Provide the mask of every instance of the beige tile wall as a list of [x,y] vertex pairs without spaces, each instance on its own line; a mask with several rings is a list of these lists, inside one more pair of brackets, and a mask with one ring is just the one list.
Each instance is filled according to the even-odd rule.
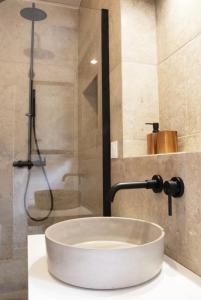
[[[48,177],[52,189],[57,190],[78,191],[78,179],[76,176],[68,177],[64,182],[62,179],[65,174],[70,173],[76,174],[78,171],[77,152],[78,142],[77,138],[78,134],[77,117],[78,112],[77,97],[77,76],[78,54],[78,11],[73,9],[69,9],[62,6],[48,5],[41,5],[39,6],[47,12],[48,18],[44,21],[36,24],[35,45],[36,43],[35,57],[35,76],[34,85],[36,89],[37,105],[37,132],[39,144],[43,154],[46,157]],[[45,212],[36,211],[32,208],[35,200],[34,192],[38,190],[47,190],[47,185],[44,180],[41,170],[33,169],[31,185],[28,196],[31,211],[34,216],[41,215],[45,215]],[[66,210],[56,212],[51,214],[51,219],[44,223],[41,230],[52,223],[68,218],[68,202],[67,200]],[[37,233],[40,230],[38,226],[34,226],[33,222],[29,222],[29,232]],[[55,196],[54,201],[60,201]]]
[[[121,104],[122,106],[121,71],[120,18],[120,0],[82,0],[80,12],[80,33],[79,40],[80,44],[79,51],[79,136],[79,173],[83,174],[80,180],[80,187],[82,194],[82,202],[95,214],[102,214],[102,136],[101,95],[101,66],[100,62],[101,52],[100,54],[101,44],[100,30],[101,22],[101,13],[100,9],[109,9],[110,59],[111,107],[111,125],[112,123],[111,132],[112,140],[119,140],[119,145],[122,145],[122,113]],[[96,112],[90,104],[89,100],[83,92],[96,75],[98,75],[98,89],[97,93],[98,109]],[[96,66],[90,66],[89,62],[93,57],[98,57],[99,64]],[[94,122],[96,119],[96,127]],[[119,155],[122,155],[121,150]],[[96,171],[98,167],[99,172]],[[120,150],[123,148],[120,146]]]
[[110,32],[110,71],[112,71],[121,61],[121,33],[120,35],[121,28],[120,21],[121,23],[120,16],[120,0],[82,0],[81,3],[81,7],[96,9],[100,10],[101,9],[107,9],[109,10],[110,24],[109,28]]
[[121,51],[121,28],[120,5],[120,0],[81,0],[81,7],[96,9],[98,10],[103,9],[109,9],[109,29],[110,41],[109,45],[110,49],[110,94],[111,116],[111,140],[113,141],[117,140],[119,145],[119,156],[121,157],[123,153],[122,151],[123,147],[123,130],[122,107],[122,74]]
[[[13,173],[12,163],[14,155],[14,149],[15,141],[20,144],[22,149],[24,146],[24,130],[21,122],[24,117],[15,120],[16,112],[20,110],[22,115],[26,107],[21,110],[22,97],[26,95],[28,86],[24,79],[28,72],[27,61],[22,59],[22,50],[25,45],[28,32],[26,27],[18,15],[18,10],[22,8],[23,4],[18,1],[12,2],[5,2],[1,6],[0,12],[1,26],[0,38],[1,42],[0,53],[0,87],[1,91],[0,95],[1,107],[1,131],[0,135],[1,153],[1,174],[0,223],[1,225],[0,236],[0,298],[3,300],[7,298],[7,293],[10,292],[14,300],[15,292],[19,292],[22,299],[26,299],[27,280],[26,225],[26,220],[22,211],[23,201],[15,197],[15,191],[14,187],[16,183]],[[15,138],[15,133],[18,128],[17,135]],[[21,37],[25,34],[25,38]],[[19,26],[16,26],[16,21]]]
[[185,184],[185,195],[181,198],[173,199],[173,217],[168,217],[167,204],[168,202],[167,197],[164,193],[160,194],[155,194],[149,190],[119,191],[112,207],[112,211],[114,216],[130,217],[143,219],[160,224],[165,230],[166,235],[165,240],[165,250],[166,254],[196,273],[201,276],[201,235],[200,228],[201,224],[200,181],[199,179],[201,175],[200,167],[201,163],[201,154],[187,154],[163,155],[153,157],[129,158],[122,160],[113,161],[112,166],[112,175],[113,183],[121,181],[135,181],[149,179],[155,174],[160,174],[165,180],[169,180],[174,176],[181,176]]
[[199,84],[200,64],[201,57],[200,50],[200,38],[201,22],[199,17],[201,10],[201,5],[200,1],[183,1],[159,0],[155,1],[145,0],[141,1],[129,0],[121,0],[121,44],[122,62],[121,66],[122,76],[122,97],[123,131],[123,157],[130,157],[146,154],[146,135],[151,132],[151,128],[145,126],[144,122],[160,121],[160,126],[161,130],[177,130],[179,138],[179,151],[190,152],[200,151],[201,145],[199,141],[200,133],[200,107],[199,102],[201,89]]
[[200,70],[201,64],[201,54],[200,50],[201,44],[201,21],[200,17],[201,9],[201,1],[175,0],[176,1],[167,0],[163,1],[157,0],[156,4],[158,43],[158,59],[159,63],[158,68],[159,88],[160,110],[160,119],[161,129],[166,130],[177,130],[179,138],[179,151],[190,152],[201,151],[200,135],[201,131],[201,108],[200,104],[201,92],[201,88],[200,84],[201,74]]
[[[27,245],[26,241],[27,231],[27,221],[24,210],[23,198],[27,174],[27,170],[12,169],[12,160],[25,159],[27,154],[27,119],[25,115],[28,109],[28,77],[29,69],[30,23],[22,18],[19,13],[22,8],[31,4],[27,1],[19,0],[1,2],[0,15],[1,25],[0,38],[1,42],[0,49],[0,97],[1,107],[0,118],[1,122],[0,143],[1,147],[0,182],[1,187],[0,200],[0,299],[27,299]],[[48,174],[52,187],[56,189],[78,189],[77,179],[71,179],[66,182],[62,182],[63,175],[68,172],[77,172],[77,67],[78,51],[77,47],[78,11],[70,10],[63,7],[37,4],[48,13],[48,18],[44,21],[36,24],[36,30],[35,39],[36,43],[35,72],[35,83],[37,91],[37,109],[38,113],[37,124],[37,129],[40,146],[46,150],[65,150],[63,154],[50,155],[44,154],[47,158]],[[39,170],[33,170],[31,184],[29,192],[29,200],[33,200],[33,194],[35,190],[46,188],[43,178]],[[68,150],[71,154],[70,157],[65,154]]]
[[158,82],[157,73],[157,57],[156,36],[155,1],[145,0],[140,1],[136,0],[121,0],[121,38],[122,60],[122,102],[123,124],[123,157],[131,157],[146,154],[146,136],[152,129],[144,124],[147,122],[158,122],[159,116]]
[[156,0],[157,16],[158,47],[159,62],[163,61],[194,38],[200,33],[201,23],[200,17],[201,9],[200,1],[198,0],[188,1],[190,0]]
[[[167,195],[163,194],[155,194],[148,190],[134,191],[120,191],[117,195],[111,211],[114,216],[119,216],[139,218],[155,222],[164,227],[166,233],[165,246],[166,254],[196,273],[201,276],[201,241],[200,228],[201,224],[200,183],[200,173],[201,157],[200,153],[177,153],[179,154],[128,158],[116,160],[112,160],[112,183],[123,181],[135,181],[149,179],[155,174],[161,174],[166,181],[175,176],[181,176],[185,184],[185,195],[181,198],[173,200],[173,216],[169,217],[167,211]],[[200,90],[200,63],[201,53],[200,36],[201,22],[200,15],[201,1],[160,0],[156,0],[158,53],[158,71],[160,114],[161,129],[167,129],[178,130],[179,136],[179,149],[186,152],[200,151]],[[126,81],[126,89],[131,91],[131,98],[137,94],[140,100],[140,95],[148,93],[147,83],[141,86],[141,79],[149,78],[152,82],[152,88],[157,85],[150,74],[146,76],[144,71],[138,79],[132,74],[136,74],[137,66],[131,71],[130,76]],[[140,8],[140,18],[146,11],[146,16],[150,18],[151,1],[130,1],[122,0],[123,4],[127,3],[129,8],[134,9],[131,5],[135,3],[135,9]],[[127,156],[133,156],[136,150],[142,152],[142,139],[139,138],[136,142],[133,138],[130,143],[126,141],[123,142],[128,144]],[[123,115],[124,123],[134,124],[134,117],[128,111]],[[140,33],[139,27],[143,27],[143,20],[139,19],[136,26]],[[137,63],[142,62],[141,53],[135,56]],[[131,81],[137,82],[138,89],[131,88]],[[152,49],[149,53],[153,53],[150,40],[144,49]],[[145,56],[144,50],[140,49],[146,59],[146,68],[150,58]],[[130,99],[132,106],[138,111],[137,116],[141,113]],[[133,125],[132,131],[126,130],[127,136],[136,129]],[[136,50],[130,44],[132,53]],[[143,118],[145,109],[141,111]],[[135,18],[133,13],[133,23]]]
[[[79,93],[78,110],[79,117],[78,120],[78,153],[80,181],[79,188],[81,195],[81,202],[83,206],[88,208],[93,215],[102,215],[102,107],[101,94],[102,92],[101,77],[101,15],[100,10],[82,7],[79,13],[79,54],[78,77],[78,89]],[[96,59],[98,63],[93,65],[89,62],[93,59]]]
[[[82,0],[81,6],[96,9],[104,8],[109,9],[110,33],[110,91],[111,113],[111,141],[118,141],[119,149],[119,157],[126,157],[146,154],[146,135],[151,129],[145,126],[144,122],[158,121],[159,117],[158,98],[157,73],[156,28],[154,2],[145,0],[144,1],[124,0],[112,0],[106,1],[102,0],[96,1],[86,0]],[[146,111],[146,115],[142,112]],[[141,108],[139,111],[139,104]]]

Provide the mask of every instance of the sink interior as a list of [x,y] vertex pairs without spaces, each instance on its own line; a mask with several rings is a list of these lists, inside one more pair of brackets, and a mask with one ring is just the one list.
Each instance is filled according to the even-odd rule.
[[84,242],[76,244],[74,244],[75,247],[89,249],[116,249],[127,248],[135,246],[133,243],[124,242],[120,241],[116,241],[98,240],[99,241],[94,241]]
[[52,226],[47,230],[46,235],[55,242],[62,244],[80,248],[93,249],[109,249],[126,248],[143,245],[149,243],[158,239],[161,235],[161,228],[155,224],[150,223],[140,220],[129,219],[125,218],[121,218],[121,223],[119,218],[101,218],[92,218],[77,219],[66,222],[65,227],[62,223],[58,223]]

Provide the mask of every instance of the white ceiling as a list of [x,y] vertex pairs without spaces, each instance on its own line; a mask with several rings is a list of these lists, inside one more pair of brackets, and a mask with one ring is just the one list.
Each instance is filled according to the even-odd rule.
[[77,8],[79,8],[81,0],[43,0],[41,1],[49,2],[58,3],[66,5]]

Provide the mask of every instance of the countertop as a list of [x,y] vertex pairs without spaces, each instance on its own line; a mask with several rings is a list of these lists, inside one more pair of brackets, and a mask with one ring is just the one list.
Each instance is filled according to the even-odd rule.
[[166,256],[164,258],[163,266],[160,274],[152,280],[146,283],[136,287],[117,290],[103,291],[90,290],[74,287],[63,283],[54,278],[48,273],[46,260],[45,235],[32,235],[28,237],[28,258],[29,280],[29,300],[81,300],[85,299],[92,300],[96,300],[100,299],[109,300],[117,299],[160,300],[180,299],[185,300],[201,300],[201,278]]

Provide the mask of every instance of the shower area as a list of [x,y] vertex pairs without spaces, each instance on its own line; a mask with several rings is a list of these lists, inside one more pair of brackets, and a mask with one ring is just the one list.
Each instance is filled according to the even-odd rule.
[[103,119],[104,115],[102,101],[103,85],[102,43],[101,34],[103,27],[103,11],[80,6],[80,1],[64,1],[62,5],[54,1],[37,1],[33,3],[26,0],[8,0],[0,2],[0,91],[1,113],[0,148],[0,174],[1,200],[0,219],[0,268],[8,273],[0,272],[0,292],[5,294],[9,291],[23,290],[27,291],[27,268],[26,263],[27,251],[26,238],[28,234],[36,234],[43,233],[48,226],[56,222],[73,218],[103,215],[104,170],[103,155]]

